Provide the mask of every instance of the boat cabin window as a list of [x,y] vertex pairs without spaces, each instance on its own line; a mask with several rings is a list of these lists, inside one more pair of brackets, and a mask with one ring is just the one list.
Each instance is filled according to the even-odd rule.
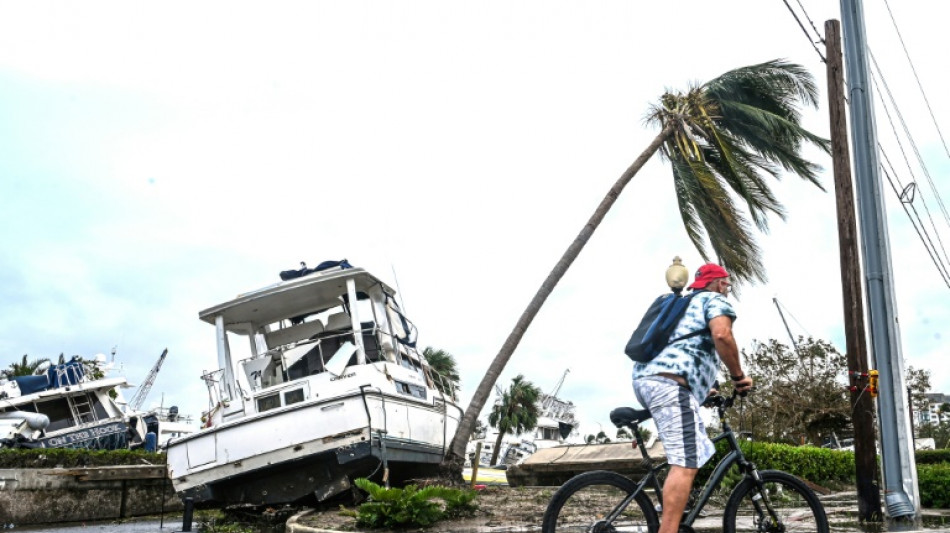
[[394,381],[396,390],[399,393],[415,397],[421,399],[426,399],[426,389],[423,387],[399,381]]
[[[281,392],[276,392],[264,395],[257,398],[257,408],[258,412],[263,412],[285,406],[290,405],[304,401],[306,394],[303,387]],[[283,397],[283,403],[280,401]]]
[[71,413],[68,402],[65,398],[37,402],[37,411],[46,415],[49,417],[50,423],[46,430],[48,432],[64,429],[76,425]]
[[258,412],[262,412],[273,409],[281,407],[280,397],[281,396],[277,393],[259,397],[257,400],[257,408]]
[[290,405],[296,403],[302,402],[304,399],[304,392],[302,388],[289,391],[284,393],[284,405]]

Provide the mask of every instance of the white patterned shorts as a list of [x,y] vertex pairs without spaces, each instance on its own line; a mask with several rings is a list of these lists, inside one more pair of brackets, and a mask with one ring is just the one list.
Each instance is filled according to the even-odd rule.
[[699,468],[715,454],[715,447],[707,435],[706,430],[699,413],[699,404],[690,391],[673,380],[662,376],[651,376],[633,380],[634,392],[639,402],[651,412],[669,464],[690,468]]

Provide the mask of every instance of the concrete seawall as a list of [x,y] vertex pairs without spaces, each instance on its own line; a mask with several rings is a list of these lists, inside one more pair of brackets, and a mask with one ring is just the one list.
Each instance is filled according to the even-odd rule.
[[182,504],[167,478],[165,465],[142,465],[76,468],[25,469],[0,469],[0,523],[27,524],[116,519],[161,513],[164,500],[164,511],[182,510]]

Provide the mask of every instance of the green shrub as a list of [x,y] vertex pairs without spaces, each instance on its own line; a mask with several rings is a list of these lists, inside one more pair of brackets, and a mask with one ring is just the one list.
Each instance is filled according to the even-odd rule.
[[919,450],[915,452],[915,457],[917,465],[926,464],[950,463],[950,449],[939,449],[937,450]]
[[[355,485],[369,494],[370,501],[359,506],[357,513],[357,526],[394,528],[415,526],[426,527],[443,518],[465,515],[474,511],[475,491],[455,489],[441,486],[431,486],[420,488],[414,485],[409,485],[404,488],[384,488],[364,478],[354,480]],[[441,503],[431,500],[441,500]]]
[[142,450],[98,450],[55,448],[29,449],[17,449],[1,448],[0,453],[0,468],[53,468],[60,467],[69,468],[103,466],[154,465],[165,465],[165,459],[164,454],[146,452]]
[[918,464],[917,468],[918,478],[918,488],[921,500],[921,506],[931,508],[940,508],[945,509],[950,508],[950,491],[947,490],[950,485],[950,463],[943,464]]
[[[740,447],[747,460],[753,463],[761,470],[771,469],[784,471],[820,485],[835,483],[854,483],[854,456],[852,452],[833,450],[808,446],[793,446],[785,444],[740,441]],[[708,479],[719,460],[723,457],[728,449],[728,444],[721,440],[717,445],[717,453],[698,473],[698,483],[705,483]],[[737,469],[733,467],[722,484],[726,488],[733,486],[741,477]]]

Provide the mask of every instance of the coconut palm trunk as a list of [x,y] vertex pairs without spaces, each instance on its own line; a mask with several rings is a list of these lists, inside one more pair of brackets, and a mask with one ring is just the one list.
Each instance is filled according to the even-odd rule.
[[813,77],[802,67],[779,59],[729,71],[707,83],[684,92],[666,92],[649,112],[646,122],[662,126],[659,134],[613,185],[586,224],[558,261],[524,311],[486,372],[461,420],[443,464],[443,472],[459,479],[467,441],[494,385],[541,307],[600,224],[624,188],[650,158],[659,150],[671,166],[675,195],[687,235],[703,258],[717,257],[737,282],[765,281],[765,271],[747,217],[762,231],[767,231],[769,214],[785,217],[783,207],[763,178],[763,174],[777,179],[785,172],[793,173],[821,188],[817,174],[821,168],[800,156],[802,144],[807,141],[828,152],[829,142],[809,132],[801,126],[800,103],[817,106],[817,90]]
[[624,188],[637,173],[667,140],[674,130],[674,125],[668,124],[643,152],[617,180],[602,200],[588,221],[563,254],[519,318],[515,326],[489,367],[475,392],[469,405],[464,414],[452,443],[450,453],[446,461],[451,469],[457,469],[460,473],[464,458],[466,445],[475,425],[475,421],[487,401],[492,389],[531,323],[554,288],[580,253],[617,199]]

